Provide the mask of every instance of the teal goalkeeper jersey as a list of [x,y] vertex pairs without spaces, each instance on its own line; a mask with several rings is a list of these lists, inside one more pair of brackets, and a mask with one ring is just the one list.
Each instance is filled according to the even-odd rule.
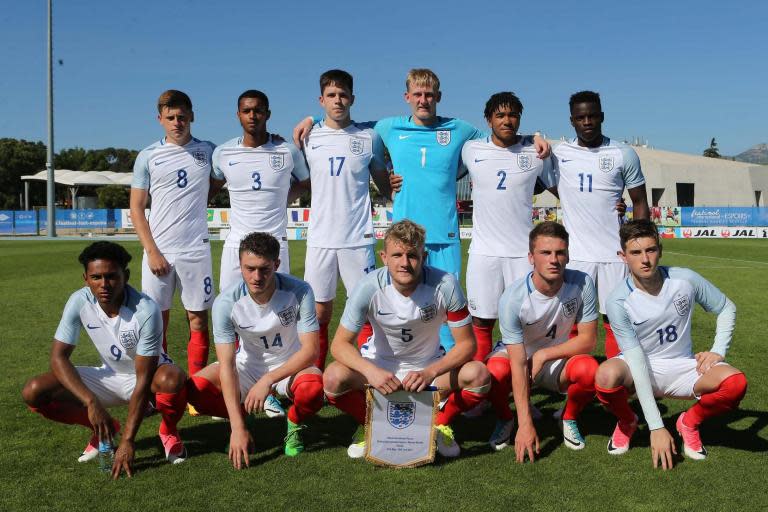
[[436,244],[460,243],[456,204],[456,183],[462,147],[466,141],[482,137],[484,133],[460,119],[439,117],[433,126],[421,126],[414,123],[411,116],[385,118],[376,122],[375,129],[382,139],[389,152],[395,172],[403,177],[402,190],[395,196],[393,210],[393,221],[407,218],[423,226],[426,230],[426,242]]

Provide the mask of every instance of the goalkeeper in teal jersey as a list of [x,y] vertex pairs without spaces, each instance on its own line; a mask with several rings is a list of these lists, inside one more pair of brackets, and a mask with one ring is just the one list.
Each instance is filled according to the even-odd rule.
[[[458,119],[437,116],[437,105],[441,98],[439,78],[430,69],[411,69],[406,79],[405,101],[411,106],[411,115],[385,118],[372,124],[387,148],[396,174],[391,182],[397,191],[393,199],[393,222],[407,218],[425,227],[427,256],[426,264],[454,274],[458,280],[461,269],[461,250],[456,202],[456,182],[459,177],[461,149],[466,141],[487,136],[469,123]],[[294,129],[294,138],[298,144],[307,136],[313,119],[308,117]],[[440,333],[442,347],[448,350],[454,346],[449,330],[445,324]],[[549,155],[549,145],[544,139],[536,137],[535,142],[540,158]]]

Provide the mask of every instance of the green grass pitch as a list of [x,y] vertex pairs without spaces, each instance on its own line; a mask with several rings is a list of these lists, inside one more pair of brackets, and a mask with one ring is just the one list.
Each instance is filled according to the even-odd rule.
[[[702,436],[711,456],[701,463],[682,459],[671,473],[651,469],[647,428],[639,430],[628,455],[612,457],[604,450],[615,421],[595,403],[587,408],[579,421],[588,445],[581,453],[566,449],[551,414],[563,403],[560,395],[534,394],[533,400],[546,416],[537,426],[542,443],[542,458],[534,464],[516,465],[512,448],[493,454],[486,443],[495,421],[491,415],[472,420],[460,418],[454,428],[463,450],[460,458],[412,470],[388,470],[347,458],[345,450],[354,429],[353,421],[327,406],[310,424],[305,438],[308,451],[293,460],[282,456],[284,420],[257,418],[257,451],[251,458],[251,469],[238,472],[231,467],[223,451],[230,435],[227,423],[185,416],[179,424],[190,454],[188,461],[178,466],[167,465],[157,436],[158,416],[146,419],[137,438],[137,473],[132,480],[109,481],[94,465],[75,462],[89,435],[82,427],[54,424],[26,410],[19,393],[26,379],[47,370],[51,339],[68,295],[83,284],[76,257],[88,241],[0,241],[0,349],[3,377],[0,381],[0,510],[479,510],[732,510],[767,510],[768,374],[765,363],[765,294],[768,289],[768,244],[760,240],[666,240],[663,264],[690,266],[718,285],[738,305],[738,328],[727,360],[746,372],[750,387],[739,411],[703,425]],[[169,335],[169,354],[185,367],[187,331],[179,303],[173,309]],[[715,318],[697,308],[694,320],[695,350],[706,350],[711,344]],[[665,399],[660,405],[667,427],[673,432],[675,418],[689,403]],[[96,364],[97,354],[84,334],[73,360],[79,364]],[[303,276],[304,243],[291,243],[293,274]],[[134,255],[132,284],[140,283],[140,247],[137,241],[125,244]],[[331,333],[342,309],[344,295],[341,286]],[[221,242],[214,244],[214,269],[218,268]],[[125,419],[126,409],[112,410],[118,418]]]

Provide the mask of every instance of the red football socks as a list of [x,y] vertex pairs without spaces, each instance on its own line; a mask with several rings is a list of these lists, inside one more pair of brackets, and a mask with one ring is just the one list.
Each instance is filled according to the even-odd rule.
[[193,376],[187,381],[188,393],[188,400],[195,408],[199,413],[207,415],[228,418],[229,416],[222,392],[213,383],[202,377],[197,377]]
[[730,376],[723,380],[717,390],[710,393],[703,394],[698,402],[688,409],[683,418],[683,423],[687,426],[693,428],[698,428],[703,421],[711,417],[721,415],[732,410],[736,409],[746,392],[747,386],[747,381],[743,372]]
[[50,401],[52,402],[36,407],[29,406],[29,409],[40,414],[44,417],[53,421],[68,424],[78,424],[90,429],[93,428],[89,420],[87,408],[81,405],[73,404],[66,402]]
[[473,329],[477,344],[477,349],[473,359],[482,363],[491,351],[493,346],[492,337],[494,322],[489,325],[479,325],[473,324]]
[[462,390],[452,392],[444,406],[442,411],[438,412],[435,423],[437,425],[449,425],[455,417],[460,413],[471,409],[481,403],[488,395],[488,393],[478,393],[466,390]]
[[500,357],[491,357],[486,364],[491,376],[491,389],[488,397],[498,418],[505,420],[510,420],[515,417],[509,406],[509,397],[511,390],[511,374],[510,363],[508,359]]
[[209,336],[207,328],[205,331],[197,331],[191,330],[187,348],[188,366],[188,372],[190,376],[195,374],[206,366],[209,354]]
[[288,419],[295,424],[301,424],[309,417],[317,413],[323,407],[323,390],[322,375],[318,374],[303,374],[296,377],[291,387],[291,393],[293,397],[293,404],[289,409],[287,413]]
[[328,334],[328,329],[329,325],[326,323],[319,323],[319,353],[314,365],[314,366],[324,371],[327,356],[329,343]]
[[617,356],[620,352],[617,341],[611,327],[610,323],[607,322],[604,317],[603,325],[605,332],[605,354],[607,359]]
[[177,434],[177,425],[183,415],[186,408],[187,400],[187,388],[185,384],[177,393],[155,393],[155,406],[158,412],[162,415],[162,419],[159,430],[159,433],[163,435]]
[[353,417],[357,423],[361,425],[365,423],[366,413],[365,393],[361,390],[353,390],[337,396],[327,395],[328,401],[330,404]]
[[595,396],[595,375],[598,367],[598,363],[591,355],[581,354],[572,357],[567,361],[564,369],[566,378],[569,383],[567,390],[567,397],[564,411],[562,417],[563,420],[575,420],[579,414]]
[[619,386],[609,389],[596,386],[596,392],[598,400],[608,409],[608,411],[615,415],[621,423],[630,424],[635,421],[635,416],[634,412],[629,405],[628,400],[629,395],[627,389],[623,386]]

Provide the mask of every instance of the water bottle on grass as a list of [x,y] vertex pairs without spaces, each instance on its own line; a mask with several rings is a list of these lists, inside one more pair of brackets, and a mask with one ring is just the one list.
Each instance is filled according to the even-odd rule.
[[98,448],[98,461],[99,471],[108,473],[111,472],[114,459],[114,449],[111,440],[100,440]]

